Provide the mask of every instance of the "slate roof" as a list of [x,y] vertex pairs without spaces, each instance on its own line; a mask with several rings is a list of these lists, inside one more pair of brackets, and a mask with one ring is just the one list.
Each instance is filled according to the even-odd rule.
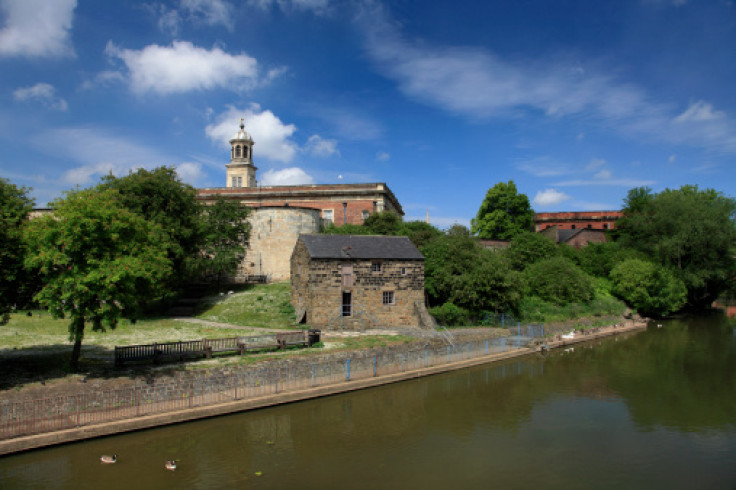
[[394,236],[352,235],[313,235],[303,234],[299,236],[304,242],[311,258],[320,259],[386,259],[409,260],[424,260],[423,256],[410,240],[406,237]]

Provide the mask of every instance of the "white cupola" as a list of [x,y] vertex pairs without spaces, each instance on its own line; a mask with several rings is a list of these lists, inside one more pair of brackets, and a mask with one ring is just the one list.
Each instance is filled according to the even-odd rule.
[[227,171],[226,170],[227,178],[226,187],[230,188],[245,187],[256,187],[256,168],[253,163],[252,158],[252,151],[254,142],[250,136],[245,130],[244,121],[241,117],[240,122],[239,129],[230,140],[231,150],[231,159],[230,163],[226,165]]

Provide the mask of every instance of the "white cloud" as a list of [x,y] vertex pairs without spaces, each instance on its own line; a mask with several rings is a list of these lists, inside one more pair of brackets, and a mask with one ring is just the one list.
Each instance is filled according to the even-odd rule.
[[605,180],[597,178],[592,179],[579,179],[556,182],[552,184],[558,187],[592,186],[601,186],[624,187],[629,188],[647,186],[653,186],[657,182],[650,180],[628,179],[627,178],[617,179],[611,179]]
[[176,170],[177,174],[181,180],[191,185],[196,186],[202,181],[204,174],[202,170],[202,166],[200,163],[190,162],[183,162],[176,166]]
[[390,160],[390,154],[384,151],[378,151],[376,155],[376,161],[383,162]]
[[568,200],[572,198],[568,195],[554,189],[546,189],[543,191],[538,191],[532,201],[532,205],[540,207],[546,207],[556,205]]
[[263,173],[259,183],[266,186],[287,185],[297,185],[312,184],[314,183],[314,179],[302,169],[297,167],[292,167],[279,170],[270,169]]
[[258,83],[257,60],[243,53],[232,55],[214,46],[210,51],[185,41],[174,41],[171,46],[149,45],[140,50],[120,49],[109,41],[105,51],[109,56],[122,59],[130,72],[132,89],[139,93],[151,91],[161,94],[180,93],[196,90],[205,90],[220,87],[230,88],[236,90],[255,87]]
[[327,13],[330,1],[328,0],[250,0],[250,4],[258,7],[264,10],[270,9],[273,5],[277,5],[281,10],[287,12],[291,10],[309,10],[319,14]]
[[0,31],[0,56],[21,56],[40,57],[73,56],[74,52],[70,42],[69,34],[72,27],[73,13],[77,3],[76,0],[1,0],[0,5],[0,11],[5,19],[5,23]]
[[14,98],[19,101],[36,101],[40,102],[47,107],[55,110],[66,111],[68,107],[66,101],[62,98],[56,96],[56,92],[54,87],[47,83],[39,83],[29,87],[24,87],[16,89],[13,93]]
[[97,73],[92,80],[87,80],[82,83],[81,88],[83,90],[89,90],[101,86],[103,87],[112,85],[118,83],[124,83],[126,80],[125,76],[119,71],[108,70]]
[[95,179],[112,172],[116,175],[123,175],[129,171],[140,167],[149,168],[172,164],[172,157],[123,137],[95,129],[81,128],[66,128],[43,131],[31,141],[39,150],[57,158],[69,159],[77,166],[65,172],[59,183],[67,185],[88,185],[94,183]]
[[699,122],[702,121],[711,121],[724,118],[726,117],[725,113],[714,110],[712,104],[711,104],[701,100],[691,104],[683,113],[682,113],[675,118],[675,122],[679,123],[693,121]]
[[606,180],[611,178],[613,173],[609,170],[607,169],[603,169],[601,170],[595,174],[595,178],[597,179]]
[[180,0],[177,8],[170,9],[165,5],[152,5],[152,10],[158,9],[159,18],[158,25],[161,30],[169,33],[174,36],[178,34],[184,21],[188,21],[195,25],[202,25],[215,26],[220,25],[224,26],[227,30],[232,31],[233,27],[233,7],[229,2],[222,0]]
[[515,163],[516,167],[520,170],[536,177],[548,177],[564,175],[570,173],[570,169],[569,165],[561,163],[548,156],[542,156]]
[[330,139],[324,139],[318,135],[313,135],[308,140],[305,146],[304,150],[314,156],[321,157],[326,157],[341,154],[337,148],[338,140]]
[[208,137],[221,146],[229,148],[229,140],[237,132],[240,117],[244,118],[246,130],[251,136],[255,142],[254,151],[254,159],[261,157],[271,160],[287,163],[293,160],[299,148],[297,144],[291,139],[296,130],[296,126],[292,124],[285,124],[269,110],[262,110],[258,104],[251,104],[248,108],[241,110],[231,106],[224,112],[214,118],[214,123],[206,126],[205,132]]
[[675,162],[677,157],[676,154],[671,154],[668,159],[668,163],[673,163]]
[[395,80],[400,90],[408,97],[443,110],[472,118],[506,117],[543,114],[550,118],[578,117],[633,138],[643,137],[675,144],[683,144],[736,153],[736,122],[701,100],[679,115],[673,113],[673,105],[657,102],[638,86],[617,79],[596,66],[596,60],[582,69],[578,61],[571,62],[564,56],[548,56],[539,60],[503,58],[484,48],[434,45],[424,42],[414,42],[404,38],[396,21],[390,18],[382,4],[366,2],[357,20],[364,33],[367,53],[386,77]]
[[588,171],[594,171],[606,165],[606,163],[607,163],[605,159],[596,158],[591,160],[585,168]]

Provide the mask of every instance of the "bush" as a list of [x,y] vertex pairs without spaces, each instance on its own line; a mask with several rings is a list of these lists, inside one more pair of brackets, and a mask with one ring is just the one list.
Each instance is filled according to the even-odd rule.
[[545,301],[558,305],[565,305],[569,303],[587,303],[593,298],[594,292],[593,280],[569,259],[561,257],[555,257],[538,261],[526,268],[525,275],[529,292]]
[[439,324],[446,326],[451,326],[468,325],[470,314],[467,310],[448,302],[438,307],[434,307],[429,309],[430,314],[435,317]]
[[667,315],[683,307],[687,298],[687,290],[684,283],[665,268],[651,262],[637,259],[630,259],[619,264],[612,270],[610,276],[613,283],[613,292],[642,315],[658,317]]

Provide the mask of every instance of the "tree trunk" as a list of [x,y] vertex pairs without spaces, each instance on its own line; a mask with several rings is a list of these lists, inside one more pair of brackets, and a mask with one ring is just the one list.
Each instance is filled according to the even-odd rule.
[[81,352],[81,347],[85,325],[84,318],[73,318],[71,328],[70,326],[71,335],[74,340],[74,343],[70,365],[71,370],[75,372],[78,370],[78,365]]

